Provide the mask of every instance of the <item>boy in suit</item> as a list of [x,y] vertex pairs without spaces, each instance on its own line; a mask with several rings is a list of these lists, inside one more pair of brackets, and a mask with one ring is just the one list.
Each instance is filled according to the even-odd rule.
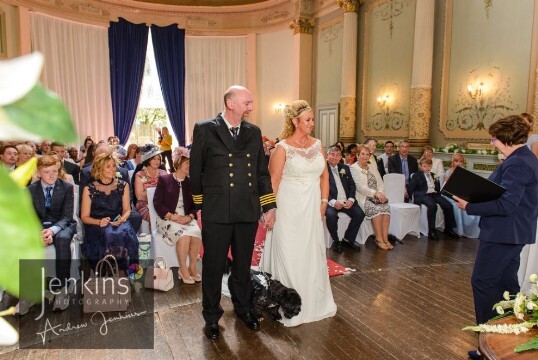
[[411,177],[408,188],[409,194],[414,197],[414,203],[418,205],[424,204],[428,208],[427,212],[428,222],[428,238],[434,240],[438,239],[435,228],[435,221],[438,203],[442,208],[445,220],[445,229],[444,233],[453,238],[460,238],[453,230],[455,223],[454,211],[449,201],[440,194],[440,184],[437,175],[431,173],[432,163],[431,159],[422,158],[419,162],[419,171]]
[[[329,173],[329,192],[328,205],[326,211],[326,224],[330,234],[334,242],[333,247],[336,252],[342,252],[342,242],[344,242],[356,250],[360,250],[360,247],[355,240],[356,237],[365,215],[356,202],[355,195],[356,187],[350,171],[349,166],[339,163],[342,157],[340,148],[335,146],[329,149],[327,155],[327,162]],[[352,218],[346,231],[343,241],[340,241],[337,231],[338,223],[338,212],[343,212]]]
[[70,277],[71,257],[70,244],[76,232],[76,223],[73,217],[74,207],[74,191],[72,185],[58,178],[58,170],[56,158],[51,155],[44,155],[38,159],[37,168],[40,180],[27,187],[31,194],[36,213],[43,226],[41,235],[44,246],[54,245],[56,252],[56,275],[59,285],[59,289],[51,289],[56,295],[53,310],[65,310],[69,304],[69,294],[67,290],[67,281]]

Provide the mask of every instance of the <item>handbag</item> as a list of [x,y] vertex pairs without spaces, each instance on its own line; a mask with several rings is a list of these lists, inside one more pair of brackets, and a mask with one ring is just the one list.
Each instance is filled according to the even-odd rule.
[[[115,256],[107,255],[97,263],[95,270],[95,276],[91,277],[82,285],[83,303],[83,313],[119,311],[126,311],[131,301],[131,289],[130,282],[128,277],[119,277],[118,266]],[[107,266],[110,269],[112,276],[99,276],[105,274]],[[113,260],[115,269],[111,262]]]
[[150,288],[162,291],[167,291],[173,288],[174,284],[173,278],[173,274],[171,269],[167,267],[166,260],[162,257],[157,257],[154,262],[154,266],[147,267],[144,285],[146,288]]

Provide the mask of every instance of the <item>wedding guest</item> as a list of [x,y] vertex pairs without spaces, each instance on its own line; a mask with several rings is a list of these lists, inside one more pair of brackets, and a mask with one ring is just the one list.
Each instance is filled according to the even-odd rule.
[[57,142],[53,142],[51,145],[51,151],[56,152],[61,160],[62,165],[66,173],[71,175],[74,181],[78,186],[80,179],[80,168],[78,165],[65,160],[67,157],[67,152],[64,144]]
[[92,268],[107,254],[115,255],[119,267],[124,274],[130,264],[138,263],[138,240],[135,231],[128,220],[131,212],[129,184],[121,179],[116,179],[116,161],[111,154],[105,153],[96,156],[93,162],[91,173],[95,180],[85,187],[82,194],[81,219],[85,226],[85,233],[84,250]]
[[[360,250],[360,246],[355,240],[365,215],[357,203],[355,196],[356,187],[349,168],[347,165],[341,164],[342,155],[339,147],[334,146],[329,149],[327,153],[327,164],[329,171],[329,191],[328,204],[326,212],[326,226],[333,240],[333,247],[336,252],[342,252],[342,243],[347,245],[356,250]],[[351,219],[342,240],[338,238],[338,212],[346,213]]]
[[43,155],[47,153],[51,150],[51,141],[49,140],[43,140],[39,148],[36,152],[37,154],[42,155]]
[[162,151],[158,150],[158,148],[154,147],[150,151],[143,154],[141,158],[143,167],[143,170],[136,173],[134,177],[134,191],[136,199],[137,199],[135,207],[145,221],[150,222],[150,218],[147,195],[147,189],[151,187],[156,187],[159,176],[166,174],[166,171],[160,169],[161,161],[161,155]]
[[335,147],[339,148],[340,150],[341,157],[340,158],[340,163],[343,164],[344,164],[344,154],[345,150],[346,150],[343,142],[341,141],[337,141],[336,143],[330,146],[330,148]]
[[394,149],[395,145],[393,141],[389,140],[387,140],[384,145],[384,153],[379,156],[379,158],[383,161],[383,165],[385,170],[385,173],[389,173],[388,168],[388,158],[394,153]]
[[29,160],[34,156],[34,152],[31,146],[24,144],[20,144],[16,146],[16,147],[18,154],[17,168],[19,166],[20,166],[25,163]]
[[350,165],[356,162],[357,160],[356,156],[357,154],[358,144],[353,143],[349,145],[348,145],[346,149],[346,155],[345,164]]
[[[536,240],[538,209],[538,159],[526,145],[530,126],[521,116],[513,115],[496,121],[488,129],[492,143],[506,158],[490,176],[490,180],[504,187],[506,190],[498,199],[479,203],[470,203],[457,197],[453,197],[460,209],[465,210],[469,215],[481,215],[480,224],[479,244],[471,280],[473,292],[477,324],[483,324],[496,315],[492,305],[501,300],[504,290],[516,295],[520,289],[517,273],[520,265],[520,253],[525,244],[533,244]],[[474,359],[481,359],[481,354],[476,351],[469,351],[469,356]]]
[[36,143],[32,141],[27,141],[24,143],[32,148],[32,151],[34,156],[36,155],[37,147]]
[[526,113],[522,113],[521,116],[525,119],[529,126],[529,133],[527,142],[527,146],[538,158],[538,134],[536,134],[532,133],[533,126],[534,120],[534,116],[530,114]]
[[453,238],[459,238],[459,235],[454,232],[454,228],[456,224],[453,207],[447,199],[441,195],[439,178],[437,174],[431,172],[432,166],[432,160],[427,158],[421,158],[419,161],[419,171],[412,176],[408,188],[410,196],[414,196],[414,203],[418,205],[424,205],[427,207],[428,229],[428,239],[437,240],[438,238],[435,227],[435,223],[437,211],[437,204],[441,207],[444,215],[445,225],[444,233]]
[[405,179],[405,184],[404,195],[406,202],[410,202],[410,196],[407,189],[411,175],[418,172],[418,163],[416,158],[409,154],[409,150],[410,146],[409,141],[404,139],[398,143],[398,152],[389,157],[388,164],[388,173],[396,173],[403,174]]
[[168,167],[170,172],[174,172],[172,154],[172,149],[171,151],[173,141],[170,133],[167,127],[163,127],[163,129],[157,130],[160,136],[160,140],[158,141],[158,145],[160,145],[160,149],[163,153],[164,157],[168,163]]
[[377,246],[383,250],[390,250],[394,247],[389,241],[390,209],[386,195],[384,193],[384,183],[377,170],[377,164],[370,163],[371,155],[370,149],[365,146],[358,146],[358,162],[350,166],[350,170],[356,186],[356,197],[359,205],[364,212],[366,218],[371,220]]
[[71,259],[71,251],[70,244],[76,232],[76,223],[73,216],[74,206],[74,196],[73,185],[59,179],[58,165],[61,165],[58,156],[48,154],[39,158],[37,164],[38,181],[27,187],[32,197],[34,208],[43,228],[41,236],[44,246],[53,246],[56,253],[55,263],[57,284],[51,289],[56,293],[53,310],[65,310],[69,305],[69,293],[66,286],[70,277]]
[[464,158],[463,154],[459,153],[454,153],[452,157],[451,164],[451,166],[445,173],[444,181],[446,182],[452,174],[454,171],[456,167],[460,167],[464,168]]
[[88,148],[92,145],[94,144],[94,142],[91,136],[87,136],[84,141],[84,144],[80,146],[80,151],[82,156],[85,157],[88,152]]
[[18,157],[18,153],[17,148],[13,145],[4,145],[0,150],[0,164],[9,171],[13,171],[17,166]]
[[382,160],[378,158],[375,154],[377,147],[378,141],[373,138],[369,138],[365,140],[364,145],[365,146],[369,149],[371,156],[369,160],[370,165],[371,164],[376,166],[372,167],[372,171],[376,171],[377,170],[381,178],[386,174],[384,165]]
[[[202,280],[201,276],[198,272],[196,265],[201,245],[201,231],[196,220],[196,213],[190,188],[189,170],[190,156],[189,151],[185,148],[175,148],[173,155],[175,172],[167,175],[163,170],[159,176],[154,198],[155,209],[159,216],[157,220],[157,231],[163,235],[163,240],[171,246],[175,246],[179,264],[178,277],[186,284],[193,284]],[[187,268],[187,257],[190,261]]]
[[314,113],[307,101],[297,99],[284,108],[284,129],[270,161],[269,168],[277,205],[276,223],[272,232],[268,232],[261,267],[287,287],[295,289],[301,298],[301,311],[297,316],[280,320],[284,326],[297,326],[304,323],[313,322],[335,316],[337,309],[333,296],[327,270],[323,220],[326,214],[329,194],[329,174],[321,141],[311,136],[314,125]]
[[84,156],[81,160],[79,164],[79,166],[81,169],[92,164],[95,153],[96,146],[95,144],[91,144],[87,149]]
[[422,157],[428,159],[432,160],[432,172],[436,174],[438,177],[443,178],[445,174],[443,163],[441,159],[435,158],[433,156],[433,148],[429,145],[425,145],[423,148],[423,152]]

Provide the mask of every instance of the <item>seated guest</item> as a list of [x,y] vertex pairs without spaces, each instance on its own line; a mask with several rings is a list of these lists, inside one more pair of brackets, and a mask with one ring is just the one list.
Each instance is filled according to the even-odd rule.
[[384,153],[379,156],[379,158],[383,161],[383,165],[385,170],[385,173],[389,173],[388,168],[388,159],[394,152],[394,148],[395,146],[393,141],[389,140],[387,140],[384,145]]
[[140,153],[138,145],[134,144],[130,144],[128,148],[127,149],[127,153],[126,158],[124,162],[123,167],[127,169],[128,170],[134,170],[136,166],[140,161],[139,155],[137,160],[137,155],[141,154]]
[[369,160],[369,163],[376,166],[376,168],[372,167],[373,172],[377,169],[381,178],[386,174],[384,165],[382,160],[378,158],[375,154],[375,152],[377,148],[378,141],[376,139],[372,138],[367,138],[369,139],[366,139],[364,144],[369,150],[371,154],[371,156]]
[[77,164],[82,160],[79,157],[79,151],[76,149],[78,148],[71,146],[73,147],[69,147],[67,150],[69,156],[69,160],[74,163]]
[[83,155],[82,158],[79,163],[79,167],[82,169],[85,167],[90,165],[93,161],[94,156],[95,156],[94,152],[96,147],[96,145],[92,144],[90,144],[87,150]]
[[404,195],[406,202],[410,201],[410,195],[407,188],[409,184],[409,180],[412,174],[418,172],[418,163],[416,158],[409,154],[409,150],[410,146],[409,141],[404,139],[398,145],[398,152],[389,157],[388,164],[388,173],[396,173],[403,174],[405,179],[405,190]]
[[29,160],[34,156],[34,152],[31,146],[24,144],[20,144],[16,146],[18,154],[18,156],[17,167],[18,167],[25,163]]
[[357,154],[358,144],[353,143],[353,144],[348,145],[348,146],[346,149],[346,157],[345,164],[350,165],[356,162],[357,160],[356,156]]
[[1,165],[9,171],[13,171],[17,166],[18,157],[18,153],[17,148],[13,145],[4,145],[0,150],[0,165]]
[[135,175],[134,186],[134,192],[137,200],[135,208],[139,212],[143,219],[150,222],[147,195],[147,190],[148,188],[157,186],[158,177],[166,174],[166,171],[159,169],[161,162],[161,153],[163,152],[155,147],[150,151],[143,154],[141,158],[144,169]]
[[[186,284],[193,284],[201,281],[201,275],[197,273],[196,263],[201,245],[201,232],[196,221],[195,210],[190,187],[189,170],[189,151],[184,148],[175,148],[173,155],[173,165],[176,169],[174,173],[159,176],[154,198],[155,209],[159,216],[157,220],[157,230],[163,235],[164,241],[170,245],[175,245],[179,263],[178,277]],[[186,260],[188,256],[189,264],[187,269]]]
[[336,147],[340,149],[341,158],[340,163],[344,164],[344,159],[345,147],[343,142],[341,141],[337,141],[337,142],[329,147],[333,148],[331,147]]
[[[159,147],[155,145],[151,144],[146,145],[138,148],[139,151],[140,149],[141,154],[145,153],[148,153],[152,151],[159,151]],[[131,183],[133,183],[134,185],[136,175],[139,171],[143,170],[144,166],[141,160],[136,166],[133,173],[131,177]],[[160,164],[159,169],[166,171],[165,165],[166,164],[162,163]],[[133,200],[133,201],[136,205],[136,196]],[[141,159],[141,155],[140,156],[140,161]]]
[[124,273],[129,265],[138,262],[138,240],[135,231],[128,220],[131,211],[129,185],[126,181],[116,178],[116,162],[112,155],[104,153],[97,156],[94,160],[92,168],[92,176],[95,180],[85,187],[82,194],[81,219],[85,226],[84,251],[93,269],[98,261],[108,254],[115,256],[119,267]]
[[76,223],[73,217],[74,205],[74,194],[72,185],[58,178],[58,168],[59,160],[54,155],[44,155],[38,159],[37,170],[40,181],[35,182],[28,187],[36,213],[43,227],[41,236],[44,246],[54,246],[56,254],[56,276],[59,280],[58,286],[53,289],[56,293],[54,305],[54,310],[65,310],[69,304],[69,294],[67,290],[67,281],[70,277],[71,259],[71,253],[70,244],[76,232]]
[[39,155],[43,155],[51,151],[51,141],[49,140],[43,140],[39,147],[39,149],[35,152]]
[[377,170],[377,165],[369,163],[371,156],[370,150],[364,146],[358,146],[358,162],[350,166],[351,173],[356,185],[356,197],[360,206],[364,212],[366,218],[371,220],[377,246],[383,250],[389,250],[393,249],[393,245],[389,241],[390,209],[388,204],[388,200],[384,193],[384,184]]
[[118,154],[122,159],[126,156],[126,151],[120,143],[120,141],[118,137],[116,136],[109,136],[107,142],[108,140],[108,145],[112,147]]
[[[57,159],[58,174],[58,178],[72,185],[76,185],[71,175],[65,173],[62,162],[61,163],[60,156],[54,151],[50,151],[47,155],[53,156],[56,161]],[[31,183],[35,183],[33,182],[39,181],[39,174],[37,170],[36,170],[35,174],[32,176]]]
[[464,158],[462,154],[460,153],[454,153],[452,157],[451,166],[445,173],[444,181],[446,182],[452,174],[455,168],[459,166],[463,168],[464,166]]
[[91,136],[87,136],[84,141],[84,144],[80,146],[80,150],[81,156],[82,158],[86,156],[88,152],[88,148],[92,145],[94,144],[94,142]]
[[37,147],[36,143],[32,141],[27,141],[24,143],[32,148],[32,151],[34,156],[36,155]]
[[429,145],[425,145],[423,148],[423,152],[422,157],[427,159],[431,159],[432,161],[432,172],[438,176],[439,177],[444,177],[445,172],[442,160],[437,158],[433,158],[433,148]]
[[414,196],[414,203],[418,205],[424,204],[427,208],[428,226],[428,239],[438,240],[435,228],[435,222],[437,211],[437,204],[440,205],[443,211],[445,222],[445,228],[444,233],[453,238],[460,238],[453,230],[455,224],[455,218],[453,208],[449,201],[441,195],[439,179],[436,174],[431,172],[432,164],[432,159],[422,158],[419,162],[420,169],[411,179],[409,186],[409,192],[410,196]]
[[[93,162],[83,168],[80,174],[80,191],[82,194],[84,187],[97,180],[92,176]],[[139,230],[142,222],[142,216],[135,210],[131,211],[128,219],[136,233]],[[117,163],[119,162],[111,153],[112,149],[107,145],[103,143],[96,146],[94,152],[95,157],[105,154],[110,155]],[[130,184],[130,182],[127,170],[116,165],[115,177],[119,176],[122,180],[128,184]],[[131,195],[128,196],[131,198]],[[81,199],[82,202],[82,196]]]
[[51,145],[51,150],[57,153],[61,160],[62,165],[65,172],[73,177],[75,184],[79,185],[80,173],[80,168],[78,165],[68,161],[65,161],[68,156],[66,149],[64,144],[57,142],[53,142]]
[[[348,166],[340,163],[342,158],[341,151],[339,147],[334,146],[329,149],[327,155],[327,159],[329,174],[329,191],[328,204],[325,215],[327,228],[334,242],[333,247],[336,252],[342,252],[342,242],[344,242],[356,250],[360,250],[360,246],[355,240],[364,217],[364,213],[356,202],[355,195],[355,184]],[[338,225],[338,212],[346,213],[351,219],[342,241],[339,239],[337,231]]]

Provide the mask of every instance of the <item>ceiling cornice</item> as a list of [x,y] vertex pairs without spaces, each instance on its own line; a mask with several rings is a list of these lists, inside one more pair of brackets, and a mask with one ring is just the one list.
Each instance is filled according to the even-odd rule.
[[130,0],[1,0],[12,5],[24,7],[36,11],[74,21],[103,26],[108,26],[110,21],[117,21],[120,17],[134,23],[154,24],[164,26],[176,23],[190,34],[240,34],[266,31],[276,28],[287,28],[290,21],[301,18],[312,19],[339,9],[336,0],[270,0],[252,4],[229,6],[187,6],[159,4]]

